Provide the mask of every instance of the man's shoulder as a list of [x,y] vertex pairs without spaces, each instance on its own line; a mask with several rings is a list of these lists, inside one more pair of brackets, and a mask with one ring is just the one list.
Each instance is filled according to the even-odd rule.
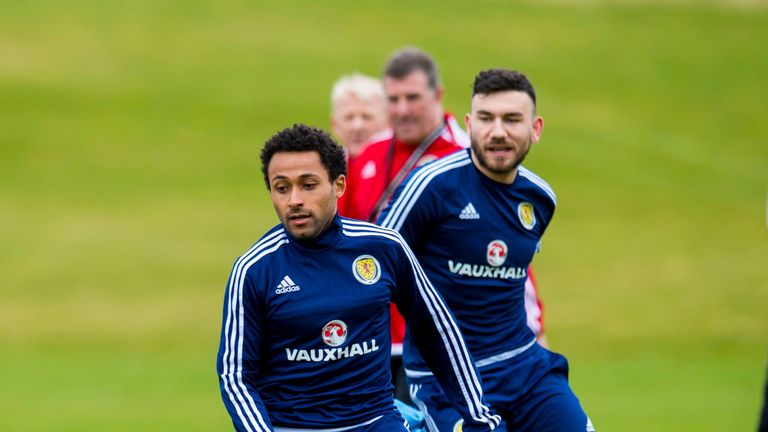
[[357,245],[373,245],[386,248],[401,245],[404,241],[401,236],[397,231],[371,223],[349,218],[341,218],[342,231],[346,238]]
[[267,262],[273,258],[273,253],[289,242],[288,237],[282,225],[278,224],[267,232],[255,243],[236,259],[235,267],[251,267],[260,262]]
[[360,154],[349,163],[348,168],[349,178],[358,181],[376,177],[377,171],[377,166],[384,162],[387,156],[389,146],[391,137],[368,144]]
[[466,170],[472,170],[472,160],[464,149],[415,169],[398,189],[395,197],[389,207],[387,215],[380,219],[382,225],[400,228],[405,216],[410,213],[412,209],[431,209],[430,212],[437,211],[444,208],[446,202],[453,201],[457,194],[463,194],[467,187],[467,182],[472,181],[472,175]]
[[451,113],[446,113],[445,117],[445,121],[447,125],[450,130],[450,136],[452,141],[458,146],[462,148],[466,148],[470,147],[471,140],[468,134],[462,129],[454,115]]
[[518,169],[518,173],[524,186],[529,188],[541,196],[546,201],[550,202],[553,207],[557,205],[557,199],[554,191],[547,181],[530,170],[521,165]]
[[438,157],[443,157],[460,150],[466,149],[454,141],[449,139],[445,139],[444,137],[440,137],[434,142],[430,146],[425,152],[425,154],[432,154]]
[[430,187],[437,187],[443,185],[447,185],[452,186],[465,180],[459,173],[472,168],[472,162],[468,152],[465,148],[457,151],[455,150],[444,156],[419,167],[412,172],[408,181],[426,185]]
[[385,156],[389,147],[392,137],[391,133],[386,135],[380,135],[378,140],[375,140],[366,145],[362,152],[355,158],[355,163],[373,160],[377,160]]

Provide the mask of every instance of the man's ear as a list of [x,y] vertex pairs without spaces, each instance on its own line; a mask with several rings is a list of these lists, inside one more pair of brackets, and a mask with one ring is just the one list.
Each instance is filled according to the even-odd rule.
[[336,197],[336,198],[340,198],[344,193],[346,189],[346,179],[345,175],[341,174],[335,179],[333,183],[334,189],[334,193]]
[[439,85],[435,88],[434,93],[435,91],[435,97],[438,102],[442,102],[444,94],[444,87],[440,85]]
[[530,141],[534,144],[538,142],[541,136],[543,129],[544,125],[543,118],[540,116],[535,117],[532,125],[533,133]]
[[471,134],[471,114],[469,113],[468,112],[465,116],[464,121],[465,119],[465,127],[468,134]]

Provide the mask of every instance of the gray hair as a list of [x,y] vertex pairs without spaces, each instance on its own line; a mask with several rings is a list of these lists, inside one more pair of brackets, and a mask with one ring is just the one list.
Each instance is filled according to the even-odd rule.
[[339,78],[334,84],[331,93],[331,105],[332,111],[335,111],[335,105],[343,96],[352,95],[362,100],[366,101],[377,97],[384,101],[386,97],[382,83],[379,79],[355,72],[349,75],[345,75]]

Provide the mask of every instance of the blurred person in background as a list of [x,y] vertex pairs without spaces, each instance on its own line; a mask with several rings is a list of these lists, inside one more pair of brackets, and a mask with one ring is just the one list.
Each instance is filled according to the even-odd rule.
[[362,220],[373,221],[397,186],[411,169],[468,146],[469,140],[452,115],[444,112],[442,101],[444,91],[440,79],[436,63],[428,54],[416,48],[408,47],[395,52],[384,67],[383,78],[388,120],[393,132],[368,145],[349,167],[348,190],[339,202],[342,215]]
[[254,432],[312,430],[323,431],[374,432],[408,431],[407,426],[394,404],[389,375],[389,303],[395,302],[408,320],[413,335],[453,406],[466,419],[465,431],[505,431],[504,422],[485,404],[476,368],[450,311],[426,277],[407,245],[397,233],[369,223],[338,217],[337,200],[345,190],[346,161],[343,150],[324,131],[301,124],[280,131],[266,142],[261,153],[262,173],[280,223],[269,231],[234,263],[226,292],[217,362],[221,394],[236,430]]
[[[479,369],[488,400],[507,422],[510,431],[595,431],[568,382],[568,364],[565,358],[542,347],[527,322],[525,307],[525,283],[531,261],[540,248],[541,239],[553,216],[556,205],[556,195],[544,180],[520,165],[533,144],[538,143],[543,127],[543,118],[537,115],[535,89],[525,75],[511,70],[491,69],[479,73],[474,81],[470,112],[464,119],[471,138],[471,146],[418,169],[398,188],[390,204],[377,220],[381,226],[399,231],[414,251],[427,274],[453,311]],[[412,400],[421,410],[430,431],[459,431],[463,420],[446,402],[439,385],[423,359],[424,352],[414,345],[409,326],[405,337],[403,357]]]
[[375,78],[357,73],[341,76],[334,84],[331,93],[331,116],[330,120],[332,131],[347,153],[348,161],[353,161],[362,151],[367,143],[377,139],[376,137],[387,133],[388,126],[385,102],[386,98],[381,81]]

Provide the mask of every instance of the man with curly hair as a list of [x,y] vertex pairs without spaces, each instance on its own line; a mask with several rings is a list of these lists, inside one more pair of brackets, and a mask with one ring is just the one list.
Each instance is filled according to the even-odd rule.
[[326,431],[375,432],[408,431],[394,404],[389,369],[389,303],[396,303],[410,324],[413,339],[445,392],[446,398],[465,421],[464,431],[505,431],[504,422],[485,404],[479,377],[450,310],[426,277],[410,249],[395,231],[337,216],[337,201],[346,187],[345,153],[325,132],[305,125],[297,125],[279,132],[266,142],[261,154],[263,176],[280,222],[235,262],[226,291],[217,367],[223,400],[237,431]]

